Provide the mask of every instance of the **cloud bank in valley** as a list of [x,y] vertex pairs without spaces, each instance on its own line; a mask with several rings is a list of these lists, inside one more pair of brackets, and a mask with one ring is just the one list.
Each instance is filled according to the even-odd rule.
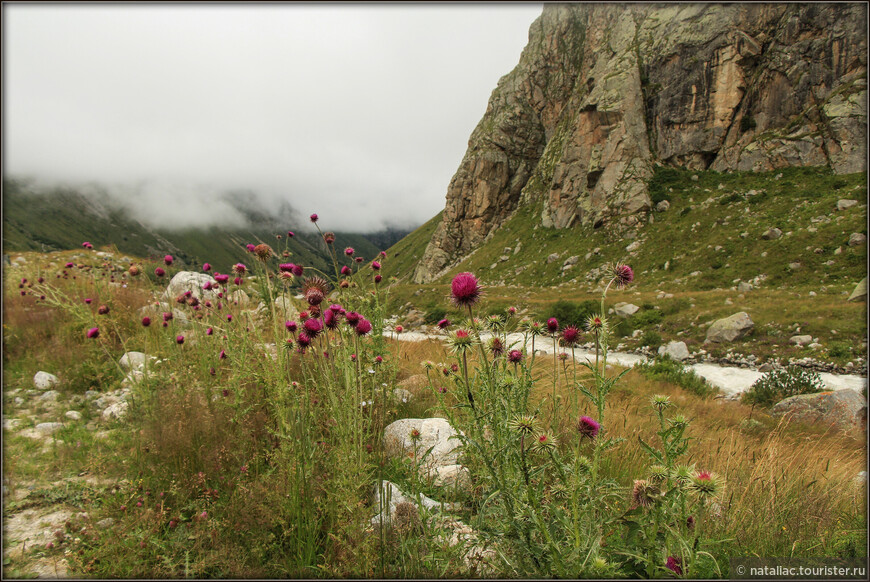
[[499,78],[515,66],[542,5],[276,5],[4,5],[5,173],[29,174],[48,180],[111,182],[113,193],[147,222],[176,226],[237,222],[239,214],[219,194],[234,189],[254,189],[267,207],[289,203],[302,217],[316,211],[330,228],[362,231],[421,224],[443,208],[445,192]]

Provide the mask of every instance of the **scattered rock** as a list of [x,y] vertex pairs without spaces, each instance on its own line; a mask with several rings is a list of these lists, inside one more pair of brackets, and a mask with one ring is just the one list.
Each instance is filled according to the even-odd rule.
[[866,236],[861,233],[853,233],[850,237],[848,243],[849,246],[860,246],[866,244]]
[[81,420],[82,416],[80,412],[74,410],[70,410],[65,413],[65,417],[71,420],[76,421]]
[[690,357],[689,351],[685,342],[679,341],[671,341],[666,345],[660,346],[658,350],[658,355],[667,355],[672,359],[678,361],[682,361]]
[[858,200],[848,199],[840,199],[837,203],[837,210],[842,211],[855,206],[858,204]]
[[789,342],[799,346],[803,346],[811,344],[813,341],[813,337],[810,335],[795,335],[790,338]]
[[780,238],[782,235],[782,231],[779,229],[774,227],[772,228],[768,228],[761,236],[762,239],[767,240],[774,240]]
[[711,342],[718,343],[731,342],[746,336],[754,327],[754,323],[746,312],[739,312],[726,318],[715,321],[710,327],[707,332],[705,343]]
[[419,508],[417,501],[419,497],[419,504],[429,511],[439,511],[444,510],[451,511],[457,509],[457,504],[451,503],[441,503],[421,494],[413,497],[403,493],[399,487],[390,481],[383,481],[379,487],[376,483],[374,490],[374,500],[373,507],[383,509],[369,520],[373,526],[388,525],[396,520],[396,508],[401,504],[409,503]]
[[801,268],[802,267],[801,263],[797,262],[793,262],[788,264],[788,268],[791,270],[797,270]]
[[432,484],[436,486],[465,489],[469,487],[471,483],[470,474],[467,468],[458,464],[452,465],[436,466]]
[[[140,370],[145,367],[149,357],[144,353],[135,351],[125,353],[120,359],[119,362],[120,367],[125,370]],[[150,357],[152,361],[157,359],[153,356]]]
[[47,422],[38,424],[34,427],[35,431],[39,433],[40,435],[45,436],[51,435],[60,430],[64,427],[63,423],[57,422]]
[[625,247],[626,252],[632,252],[638,250],[641,246],[641,242],[639,241],[635,241]]
[[413,394],[407,390],[400,388],[395,388],[393,391],[393,396],[395,400],[402,403],[406,403],[410,402],[413,398]]
[[162,296],[163,300],[170,302],[174,302],[178,296],[188,291],[194,296],[201,300],[204,298],[217,298],[216,292],[210,290],[206,292],[202,287],[207,283],[218,285],[213,277],[204,273],[185,271],[180,271],[173,276]]
[[59,391],[53,390],[49,390],[40,395],[37,399],[41,402],[57,402],[60,395]]
[[793,396],[778,402],[771,411],[772,416],[788,415],[792,420],[825,426],[833,426],[845,430],[866,430],[866,424],[867,402],[861,394],[851,389],[839,390]]
[[865,470],[859,472],[855,477],[853,481],[856,485],[860,486],[862,485],[866,485],[867,481],[868,472]]
[[657,203],[655,208],[657,212],[664,212],[670,209],[670,205],[669,201],[665,200],[662,200]]
[[852,293],[846,301],[867,301],[867,276],[858,283]]
[[579,256],[572,256],[567,259],[563,262],[563,267],[572,266],[576,264],[579,260]]
[[558,260],[559,256],[557,253],[553,253],[548,256],[546,260],[547,264],[549,264]]
[[637,312],[640,308],[634,304],[626,303],[617,303],[613,308],[615,314],[621,317],[629,317]]
[[33,378],[33,383],[36,388],[42,390],[47,390],[52,388],[59,383],[58,377],[52,374],[42,371],[38,371]]
[[[420,419],[409,418],[395,421],[384,429],[384,448],[388,457],[408,457],[420,461],[421,471],[425,477],[429,477],[437,467],[457,464],[461,443],[456,430],[451,426],[447,420],[440,418],[432,418]],[[419,438],[415,441],[411,436],[413,430],[419,431]]]
[[737,291],[743,293],[751,291],[754,288],[752,284],[748,282],[742,281],[738,283],[737,287]]
[[109,405],[102,413],[102,419],[106,421],[117,419],[121,419],[126,415],[129,405],[126,401],[121,401]]

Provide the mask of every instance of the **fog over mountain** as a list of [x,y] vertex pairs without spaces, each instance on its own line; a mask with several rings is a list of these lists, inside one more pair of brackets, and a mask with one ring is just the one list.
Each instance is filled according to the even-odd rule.
[[245,219],[223,196],[227,191],[255,191],[260,206],[280,212],[297,211],[300,223],[315,211],[329,228],[358,232],[419,225],[443,208],[447,187],[499,77],[513,69],[528,38],[528,28],[541,11],[541,5],[181,5],[100,5],[4,4],[4,173],[38,177],[41,182],[98,183],[143,222],[168,228],[217,224],[234,227]]

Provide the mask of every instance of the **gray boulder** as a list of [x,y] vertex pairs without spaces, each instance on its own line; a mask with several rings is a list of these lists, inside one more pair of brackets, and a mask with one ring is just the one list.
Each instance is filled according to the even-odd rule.
[[374,507],[383,509],[371,519],[371,524],[375,526],[382,524],[387,525],[397,519],[397,506],[408,503],[418,508],[420,504],[426,509],[433,512],[443,510],[453,511],[457,508],[457,504],[451,503],[441,503],[421,494],[417,496],[406,495],[397,485],[389,481],[383,481],[379,487],[376,483],[374,490]]
[[857,205],[859,201],[851,199],[840,199],[837,203],[837,210],[842,211]]
[[679,341],[671,341],[666,345],[660,346],[658,350],[658,355],[667,355],[672,359],[678,361],[682,361],[690,357],[689,351],[685,342]]
[[778,402],[771,411],[772,416],[781,416],[788,415],[791,420],[799,422],[810,423],[827,427],[832,426],[846,431],[855,430],[866,431],[867,402],[864,397],[856,391],[849,389],[844,389],[836,391],[831,391],[793,396]]
[[849,295],[848,301],[866,301],[867,297],[867,276],[858,283],[850,296]]
[[[146,363],[148,360],[149,356],[141,352],[131,351],[132,352],[127,352],[120,358],[119,363],[121,368],[128,371],[133,370],[139,370],[145,367]],[[156,359],[154,356],[149,357],[152,361]]]
[[634,304],[626,303],[617,303],[613,308],[615,314],[621,317],[629,317],[637,312],[640,308]]
[[59,383],[58,377],[52,374],[42,371],[38,371],[35,375],[33,379],[34,386],[38,389],[45,390],[51,389]]
[[210,283],[215,286],[217,283],[214,278],[204,273],[193,272],[189,271],[181,271],[174,275],[162,296],[163,299],[169,302],[174,302],[178,296],[188,291],[194,296],[201,300],[205,298],[213,299],[217,297],[217,293],[211,290],[207,291],[203,290],[203,284]]
[[813,341],[813,337],[810,335],[795,335],[790,338],[789,342],[799,346],[803,346],[811,344]]
[[853,233],[850,237],[848,243],[849,246],[860,246],[866,244],[866,236],[861,233]]
[[657,203],[655,208],[657,212],[664,212],[670,209],[670,205],[669,201],[665,200],[662,200]]
[[767,240],[774,240],[779,238],[782,236],[782,232],[780,229],[773,227],[775,228],[768,228],[761,236],[762,239]]
[[[392,458],[407,457],[420,462],[420,468],[426,478],[433,475],[437,467],[457,464],[460,451],[461,442],[456,431],[447,420],[440,418],[432,418],[420,419],[409,418],[397,420],[384,428],[384,446],[387,456]],[[419,432],[419,439],[413,439],[411,433],[415,430]]]
[[754,323],[746,312],[739,312],[726,318],[715,321],[710,327],[707,332],[705,342],[724,343],[738,340],[750,333],[754,327]]

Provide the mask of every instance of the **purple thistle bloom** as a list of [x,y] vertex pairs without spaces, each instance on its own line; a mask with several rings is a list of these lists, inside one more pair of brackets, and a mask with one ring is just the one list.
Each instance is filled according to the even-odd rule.
[[670,556],[667,558],[666,567],[679,576],[682,576],[681,557]]
[[73,268],[74,266],[75,265],[71,262],[67,262],[65,265],[66,268]]
[[302,266],[294,264],[292,270],[293,275],[300,277],[303,275],[304,270]]
[[357,335],[362,336],[368,334],[372,329],[372,324],[366,318],[361,318],[356,324],[355,328]]
[[178,345],[179,345],[183,344],[185,339],[183,335],[179,335],[176,337],[176,341]]
[[620,264],[614,268],[614,279],[617,285],[617,287],[622,288],[626,286],[632,282],[634,278],[633,270],[628,265]]
[[296,341],[299,346],[303,348],[310,346],[311,342],[311,338],[303,332],[299,334]]
[[523,353],[519,350],[511,350],[508,355],[508,361],[513,363],[517,363],[521,362],[523,357]]
[[254,244],[249,243],[247,244],[246,245],[246,250],[251,253],[253,253],[256,247]]
[[297,324],[295,321],[289,320],[285,322],[285,324],[286,329],[290,332],[295,332],[297,329]]
[[351,256],[354,255],[355,251],[352,247],[347,247],[344,252],[347,256]]
[[342,266],[340,273],[345,276],[349,275],[352,273],[351,269],[347,266]]
[[383,277],[379,274],[374,276],[374,281],[376,284],[381,282],[382,278]]
[[457,275],[453,280],[451,284],[451,292],[453,301],[456,305],[463,306],[470,306],[475,304],[480,297],[482,289],[478,282],[477,278],[470,272],[465,272]]
[[360,314],[354,311],[346,313],[345,317],[347,322],[350,326],[355,326],[361,318]]
[[225,350],[221,350],[219,354],[219,359],[226,359],[226,354]]
[[214,278],[218,283],[223,284],[227,283],[229,279],[229,275],[223,274],[215,274]]
[[362,263],[364,259],[361,257],[358,256],[354,258],[354,261],[358,263]]
[[600,430],[600,424],[589,416],[581,416],[578,422],[577,428],[581,435],[581,436],[593,439],[597,436]]
[[88,339],[93,339],[98,337],[100,332],[98,327],[94,327],[87,330],[86,335]]
[[446,319],[441,319],[437,324],[440,329],[444,329],[448,327],[451,323],[448,319],[444,318]]
[[338,312],[328,309],[324,313],[323,318],[324,326],[329,329],[336,329],[338,326],[338,318],[336,314]]
[[90,304],[92,303],[92,299],[90,298],[85,298],[84,301],[86,304]]
[[159,267],[158,266],[155,270],[155,275],[158,277],[162,277],[165,275],[165,271],[163,268]]
[[141,322],[144,328],[150,326],[151,322],[151,321],[150,317],[146,317],[148,316],[144,317],[143,317]]
[[203,269],[203,271],[210,271],[211,269],[211,265],[208,263],[204,263],[202,267]]
[[562,332],[562,341],[563,345],[570,346],[575,346],[579,341],[580,333],[578,328],[574,326],[569,326],[564,328]]
[[206,335],[210,335],[209,336],[213,334],[213,329],[212,327],[208,327],[206,331]]
[[234,278],[233,281],[236,286],[241,286],[243,281],[242,278],[238,276]]
[[295,236],[294,232],[292,231],[287,231],[287,236],[291,238]]
[[378,271],[376,270],[380,270],[381,266],[380,262],[376,261],[373,261],[371,265],[372,269]]
[[173,262],[173,257],[170,255],[165,255],[164,260],[165,264],[168,266],[172,264]]
[[333,304],[328,307],[328,310],[333,311],[339,313],[343,313],[343,309],[341,305],[339,304]]
[[306,334],[313,339],[322,331],[323,327],[320,321],[314,318],[310,318],[304,322],[303,327]]
[[547,322],[547,327],[548,331],[552,334],[554,334],[558,331],[559,327],[559,326],[558,322],[556,318],[550,318]]
[[281,263],[283,264],[279,264],[279,270],[282,272],[288,272],[292,273],[294,265],[293,263]]
[[316,223],[319,217],[318,216],[316,213],[310,215],[310,219],[312,223]]

